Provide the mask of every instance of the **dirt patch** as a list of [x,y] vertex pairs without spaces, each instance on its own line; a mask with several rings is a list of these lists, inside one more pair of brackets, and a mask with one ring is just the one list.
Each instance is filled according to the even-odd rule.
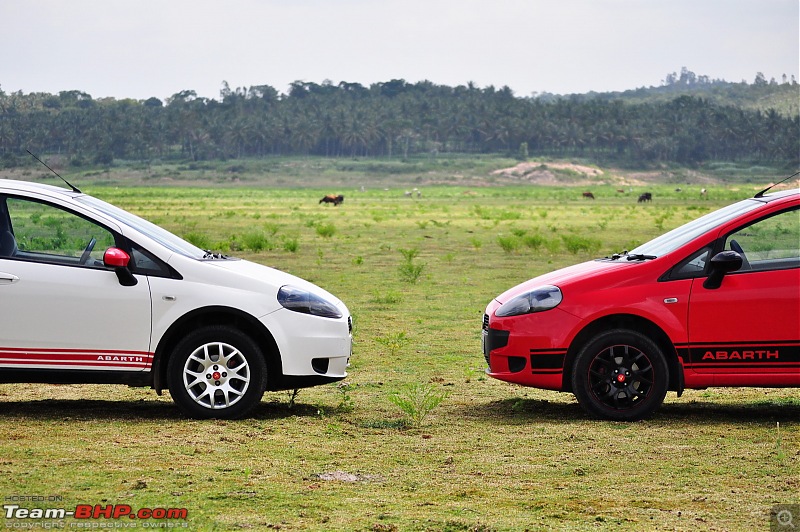
[[589,177],[597,177],[605,174],[601,169],[569,163],[550,163],[524,162],[518,164],[513,167],[501,169],[492,172],[493,175],[501,174],[515,176],[524,176],[532,173],[545,172],[550,169],[561,170],[566,170]]
[[597,184],[618,183],[614,176],[596,168],[572,163],[550,162],[546,163],[538,162],[522,162],[512,167],[499,169],[492,172],[493,177],[506,181],[518,182],[542,185],[569,185],[582,186],[590,184]]
[[336,471],[328,472],[312,475],[320,480],[327,481],[350,482],[359,482],[382,481],[385,479],[379,475],[372,475],[354,474],[338,470]]
[[495,181],[509,183],[526,183],[540,185],[576,186],[587,187],[593,185],[611,185],[619,187],[644,186],[651,184],[682,184],[711,185],[718,184],[720,180],[699,171],[684,169],[677,171],[662,169],[646,171],[632,171],[613,168],[601,169],[589,166],[565,162],[523,162],[511,167],[495,170],[491,174]]

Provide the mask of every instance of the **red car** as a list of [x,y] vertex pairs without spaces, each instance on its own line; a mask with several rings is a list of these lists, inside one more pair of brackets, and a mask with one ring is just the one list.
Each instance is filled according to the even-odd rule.
[[627,252],[561,269],[529,280],[498,296],[485,308],[482,341],[488,376],[525,386],[571,392],[590,416],[618,420],[638,420],[650,416],[662,403],[667,391],[723,386],[800,387],[800,189],[764,195],[766,191],[706,215]]

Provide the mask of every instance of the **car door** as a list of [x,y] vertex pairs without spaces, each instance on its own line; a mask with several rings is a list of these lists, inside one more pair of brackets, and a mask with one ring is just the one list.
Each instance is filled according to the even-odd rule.
[[106,371],[139,371],[149,368],[152,358],[150,346],[151,308],[147,277],[139,276],[135,286],[122,286],[114,271],[104,267],[102,257],[107,248],[115,245],[119,229],[105,226],[54,204],[22,197],[0,197],[0,229],[6,240],[13,239],[13,243],[0,249],[0,371],[15,369]]
[[724,249],[738,252],[743,258],[742,267],[737,271],[726,275],[719,288],[704,288],[702,277],[693,281],[688,320],[690,347],[690,368],[698,373],[713,374],[713,385],[783,386],[800,384],[800,211],[796,208],[760,220],[724,236]]

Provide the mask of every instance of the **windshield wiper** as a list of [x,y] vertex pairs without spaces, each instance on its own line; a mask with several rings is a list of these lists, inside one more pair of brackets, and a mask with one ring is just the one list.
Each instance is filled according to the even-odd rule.
[[610,257],[606,257],[612,260],[618,260],[624,257],[629,261],[642,260],[651,260],[657,258],[657,257],[653,255],[641,254],[629,254],[627,250],[620,253],[615,253]]
[[658,258],[654,255],[640,254],[627,254],[626,257],[628,261],[641,260],[650,260]]
[[228,259],[229,257],[221,253],[216,253],[209,250],[204,250],[203,249],[204,253],[203,259]]

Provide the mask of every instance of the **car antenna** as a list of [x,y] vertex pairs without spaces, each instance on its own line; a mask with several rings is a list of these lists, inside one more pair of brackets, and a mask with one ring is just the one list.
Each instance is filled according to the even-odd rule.
[[757,193],[757,194],[753,197],[757,199],[763,197],[763,195],[775,186],[791,179],[796,176],[800,174],[800,171],[799,171],[788,177],[787,177],[780,181],[776,183],[771,185],[765,189]]
[[35,155],[29,150],[26,149],[27,153],[28,153],[35,159],[47,168],[63,181],[71,188],[73,192],[82,193],[79,189],[70,183],[63,177],[45,163],[41,159]]

